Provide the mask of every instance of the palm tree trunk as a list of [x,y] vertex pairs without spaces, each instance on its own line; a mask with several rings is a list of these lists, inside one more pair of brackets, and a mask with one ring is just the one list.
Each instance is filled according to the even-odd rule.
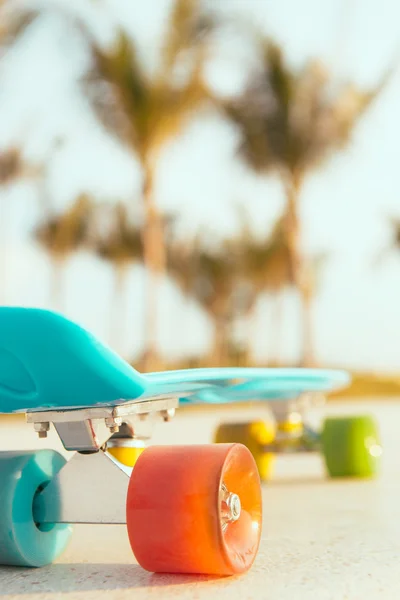
[[312,297],[310,281],[310,274],[308,262],[301,248],[301,227],[299,215],[299,199],[303,180],[301,176],[294,174],[286,181],[286,193],[287,199],[285,219],[285,226],[293,281],[298,291],[300,297],[302,318],[302,349],[301,364],[304,366],[312,366],[315,362],[313,338],[312,311]]
[[275,366],[279,366],[281,355],[282,324],[283,312],[283,296],[282,292],[277,291],[274,295],[272,299],[273,304],[272,309],[272,322],[271,331],[273,331],[272,339],[273,343],[273,351],[271,357],[271,365]]
[[55,310],[62,313],[65,305],[65,292],[64,288],[65,270],[66,259],[64,257],[54,256],[50,256],[50,262],[50,306]]
[[250,306],[245,314],[245,318],[247,329],[247,336],[244,359],[245,366],[255,366],[255,360],[253,352],[253,343],[256,335],[257,321],[257,315],[256,311],[257,303],[257,298],[255,297]]
[[111,346],[121,352],[123,351],[123,346],[127,312],[126,311],[126,302],[127,298],[126,293],[127,271],[127,265],[124,261],[123,263],[116,263],[114,266],[114,282],[112,298],[112,304],[110,314],[110,334]]
[[144,264],[146,271],[145,307],[144,326],[145,334],[144,371],[150,371],[160,367],[160,361],[157,349],[159,294],[161,280],[165,270],[166,262],[164,240],[163,223],[155,202],[153,193],[154,179],[153,168],[145,163],[144,168],[143,198],[145,214],[145,221],[143,231],[143,244]]
[[210,359],[213,366],[222,366],[227,364],[228,358],[228,344],[231,331],[232,321],[232,315],[229,309],[229,299],[230,295],[223,292],[217,295],[213,304],[209,309],[209,315],[212,319],[214,324],[214,337],[211,355]]
[[220,367],[224,365],[226,360],[227,348],[226,349],[227,344],[226,335],[227,334],[226,327],[226,319],[222,316],[216,316],[214,319],[215,329],[214,334],[214,338],[211,356],[211,363],[213,367]]

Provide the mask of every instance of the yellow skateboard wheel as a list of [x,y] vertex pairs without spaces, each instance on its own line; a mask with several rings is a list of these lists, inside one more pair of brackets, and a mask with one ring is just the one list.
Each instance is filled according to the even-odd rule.
[[136,440],[126,439],[117,439],[108,443],[107,448],[108,452],[120,463],[128,467],[134,467],[139,457],[145,449],[145,443],[140,443]]
[[295,434],[301,435],[303,431],[303,422],[299,415],[297,418],[297,412],[293,415],[289,416],[289,418],[283,421],[278,421],[277,426],[277,430],[282,433]]
[[273,453],[265,451],[265,445],[272,443],[275,437],[275,429],[273,424],[260,421],[255,422],[231,423],[221,424],[216,431],[214,441],[217,443],[240,443],[246,446],[252,454],[255,460],[261,480],[266,480],[270,479],[273,471],[274,455]]

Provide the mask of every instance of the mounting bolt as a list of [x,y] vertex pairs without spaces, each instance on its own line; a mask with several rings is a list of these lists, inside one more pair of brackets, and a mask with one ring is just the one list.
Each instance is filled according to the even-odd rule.
[[105,421],[106,425],[109,429],[112,434],[119,432],[119,428],[122,424],[122,418],[120,417],[109,417],[105,419]]
[[47,438],[47,432],[49,431],[50,427],[50,423],[48,422],[35,422],[34,425],[34,429],[38,434],[39,438]]
[[174,417],[175,413],[175,408],[172,408],[168,409],[161,411],[161,415],[164,421],[167,422],[168,422]]

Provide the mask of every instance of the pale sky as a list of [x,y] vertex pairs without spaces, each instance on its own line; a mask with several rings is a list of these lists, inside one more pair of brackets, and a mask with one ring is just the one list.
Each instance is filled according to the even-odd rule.
[[[397,71],[384,93],[356,131],[352,145],[307,180],[302,200],[306,248],[311,252],[327,251],[329,255],[315,303],[314,318],[318,359],[326,364],[391,371],[400,369],[400,257],[390,253],[380,267],[372,265],[376,256],[390,242],[386,216],[400,214],[400,192],[398,187],[400,123],[400,77]],[[2,68],[2,91],[0,95],[0,148],[13,140],[25,140],[29,157],[37,159],[48,155],[49,139],[64,132],[71,141],[49,162],[49,182],[55,207],[64,208],[82,188],[98,194],[101,199],[140,199],[140,171],[129,155],[95,126],[96,122],[84,101],[77,96],[75,81],[84,66],[82,43],[60,19],[52,15],[31,28]],[[314,55],[324,60],[337,76],[351,78],[360,85],[373,85],[400,54],[400,6],[396,0],[302,0],[221,0],[218,6],[257,22],[284,46],[286,56],[295,67]],[[244,202],[253,218],[256,232],[267,231],[282,207],[283,195],[277,180],[256,178],[234,157],[236,134],[228,124],[206,115],[188,127],[181,137],[165,149],[157,176],[157,200],[164,209],[178,211],[182,218],[181,231],[192,231],[203,225],[211,226],[211,235],[227,235],[238,227],[234,204]],[[36,192],[32,187],[22,185],[1,194],[7,225],[7,278],[1,294],[3,303],[49,306],[48,264],[43,253],[30,242],[28,234],[37,216]],[[40,5],[56,4],[85,13],[101,38],[110,37],[113,19],[124,23],[133,31],[150,66],[154,60],[170,0],[156,0],[138,4],[128,0],[88,1],[47,0]],[[112,273],[109,267],[90,256],[78,256],[69,261],[65,313],[109,342]],[[187,308],[184,300],[168,283],[163,291],[160,343],[163,350],[174,355],[205,350],[210,339],[210,323],[194,306]],[[281,333],[272,328],[273,307],[269,301],[260,303],[254,347],[259,359],[275,356],[279,336],[278,352],[281,358],[293,362],[298,355],[297,308],[295,299],[289,295],[284,300],[284,320]],[[143,338],[140,323],[143,305],[142,272],[132,269],[127,302],[129,317],[124,339],[116,350],[131,356],[138,352]],[[234,37],[209,72],[210,80],[227,92],[239,84],[247,56]]]

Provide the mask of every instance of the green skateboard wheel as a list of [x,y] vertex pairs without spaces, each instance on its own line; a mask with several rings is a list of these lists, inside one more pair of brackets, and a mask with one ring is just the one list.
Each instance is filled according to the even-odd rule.
[[368,416],[358,416],[354,417],[326,418],[322,433],[322,448],[328,473],[332,477],[374,477],[379,470],[382,448],[380,444],[377,425],[374,419]]
[[42,450],[34,452],[0,452],[0,564],[7,565],[38,567],[52,563],[64,550],[70,538],[73,528],[67,524],[39,524],[35,512],[34,503],[36,494],[55,476],[65,463],[65,459],[55,451],[49,450]]

